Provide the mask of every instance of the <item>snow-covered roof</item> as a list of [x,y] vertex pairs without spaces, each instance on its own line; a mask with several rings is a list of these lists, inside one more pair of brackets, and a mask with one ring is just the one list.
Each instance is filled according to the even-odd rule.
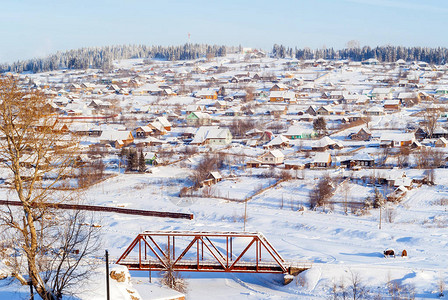
[[267,144],[264,146],[267,147],[280,145],[285,143],[289,144],[290,142],[290,140],[284,136],[283,135],[279,135],[273,139]]
[[314,147],[324,147],[337,144],[336,143],[336,142],[332,140],[332,139],[327,136],[324,137],[314,143]]
[[331,158],[331,156],[329,152],[319,152],[321,153],[316,153],[313,159],[313,162],[316,163],[328,163]]
[[284,154],[279,150],[273,150],[269,152],[267,153],[269,153],[273,156],[279,158],[284,157]]
[[385,132],[381,134],[380,140],[381,142],[388,141],[394,141],[398,142],[405,141],[414,141],[415,139],[415,135],[413,132],[407,133],[397,133]]
[[219,126],[202,126],[197,129],[194,138],[191,144],[200,144],[207,140],[208,139],[223,139],[227,138],[231,134],[228,128],[219,128]]
[[107,131],[102,131],[100,138],[102,140],[115,141],[126,140],[132,138],[132,135],[130,131],[121,131],[105,130]]

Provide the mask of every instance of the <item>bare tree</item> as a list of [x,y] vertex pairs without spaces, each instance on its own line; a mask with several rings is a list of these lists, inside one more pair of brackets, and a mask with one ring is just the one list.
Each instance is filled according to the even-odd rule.
[[217,157],[215,155],[211,155],[207,154],[207,155],[203,157],[203,158],[196,167],[193,173],[192,178],[196,187],[199,187],[202,181],[206,179],[210,172],[218,169],[218,165],[219,165]]
[[[0,141],[0,162],[7,171],[11,182],[10,196],[22,205],[18,207],[6,207],[0,211],[0,239],[7,241],[8,246],[16,253],[12,256],[8,257],[12,271],[12,276],[24,285],[31,284],[42,299],[61,299],[64,291],[76,276],[79,267],[93,248],[88,229],[86,233],[78,221],[81,215],[67,217],[54,209],[55,204],[68,201],[73,202],[79,199],[75,193],[61,192],[56,189],[66,178],[70,178],[74,168],[77,141],[74,137],[66,135],[52,113],[51,108],[42,94],[24,92],[17,81],[9,77],[1,77],[0,82],[0,133],[3,137]],[[79,246],[80,253],[74,262],[71,250]]]
[[161,271],[161,283],[165,285],[170,288],[174,289],[182,293],[186,293],[188,287],[187,283],[181,275],[180,273],[174,270],[174,262],[171,256],[170,250],[167,245],[165,251],[168,255],[164,257],[165,270]]
[[440,277],[438,281],[437,286],[439,294],[439,297],[444,297],[445,283],[443,276],[440,273]]
[[417,166],[417,168],[424,169],[429,167],[430,165],[430,149],[425,147],[421,149],[415,153],[415,158]]
[[362,119],[362,120],[366,125],[367,128],[369,128],[369,126],[372,120],[372,118],[369,114],[368,116],[364,116]]
[[362,284],[362,281],[360,276],[359,273],[358,273],[351,271],[350,283],[350,287],[353,300],[362,299],[366,296],[367,292],[368,292],[366,287]]
[[310,208],[313,209],[317,207],[322,206],[325,208],[325,204],[326,205],[333,194],[334,189],[333,182],[330,176],[329,175],[325,175],[319,182],[315,187],[312,191],[311,189],[309,196],[310,200]]
[[432,138],[435,128],[436,130],[437,125],[437,121],[440,115],[440,112],[436,109],[429,109],[428,106],[425,110],[424,116],[424,120],[423,122],[425,130],[428,135],[429,138]]
[[346,48],[351,49],[361,48],[360,47],[360,42],[357,40],[351,40],[346,43]]
[[397,155],[397,163],[398,167],[407,167],[408,165],[410,152],[410,148],[408,147],[400,147],[400,150],[398,154]]

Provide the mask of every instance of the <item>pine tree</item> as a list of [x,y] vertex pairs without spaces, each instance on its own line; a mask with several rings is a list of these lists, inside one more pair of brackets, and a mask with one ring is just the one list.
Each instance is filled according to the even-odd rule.
[[146,170],[146,163],[144,155],[142,150],[140,150],[138,161],[138,170],[140,173],[144,173]]
[[136,150],[130,149],[127,154],[127,162],[126,171],[133,171],[137,169],[138,165],[138,159]]

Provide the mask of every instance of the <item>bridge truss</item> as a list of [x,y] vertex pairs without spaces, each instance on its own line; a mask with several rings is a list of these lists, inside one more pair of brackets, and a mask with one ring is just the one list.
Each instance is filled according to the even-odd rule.
[[288,264],[262,233],[256,232],[201,232],[179,231],[145,231],[137,236],[117,261],[118,264],[127,266],[131,270],[161,271],[169,269],[176,271],[217,272],[262,273],[269,273],[296,274],[311,267],[310,263],[302,263]]

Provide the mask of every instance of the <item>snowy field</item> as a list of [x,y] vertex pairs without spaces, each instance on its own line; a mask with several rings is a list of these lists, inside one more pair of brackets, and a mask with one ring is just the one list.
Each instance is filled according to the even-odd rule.
[[[302,206],[308,206],[308,193],[320,175],[318,171],[307,171],[305,179],[286,181],[248,201],[246,230],[250,232],[262,232],[272,244],[287,261],[309,261],[313,263],[313,267],[299,276],[299,285],[292,283],[283,287],[281,275],[194,273],[182,273],[188,283],[188,299],[210,299],[210,290],[214,291],[213,299],[324,299],[330,297],[332,284],[344,281],[346,286],[350,285],[351,274],[359,274],[363,285],[367,286],[373,295],[387,296],[386,282],[395,282],[415,289],[416,299],[438,298],[438,281],[447,279],[448,251],[448,220],[447,207],[439,205],[440,199],[448,198],[448,170],[441,169],[436,172],[436,186],[424,186],[411,190],[400,204],[389,205],[394,214],[392,222],[383,221],[381,231],[379,227],[379,210],[373,209],[363,216],[344,213],[340,205],[336,205],[333,212],[298,210]],[[244,204],[212,198],[178,198],[177,194],[188,173],[187,169],[175,167],[160,167],[157,174],[122,174],[90,188],[85,194],[86,202],[99,205],[189,213],[194,214],[194,220],[185,220],[130,216],[106,213],[99,215],[102,230],[104,249],[109,249],[113,259],[117,259],[139,232],[147,230],[243,231]],[[230,191],[235,190],[236,195],[245,195],[257,185],[264,185],[266,180],[240,177],[239,182],[225,181],[217,185],[223,188],[226,183]],[[0,299],[11,299],[12,295],[27,296],[27,289],[18,289],[17,284],[0,288]],[[373,188],[352,183],[350,188],[353,201],[365,199]],[[382,251],[387,248],[392,248],[399,252],[406,248],[409,257],[383,258]],[[148,272],[133,272],[131,281],[140,282],[138,286],[144,286],[148,279]],[[87,299],[104,299],[101,289],[97,287],[95,296],[90,295]],[[100,276],[91,282],[92,286],[103,286]],[[158,274],[153,271],[153,282],[157,282]],[[338,201],[339,193],[333,200]]]

